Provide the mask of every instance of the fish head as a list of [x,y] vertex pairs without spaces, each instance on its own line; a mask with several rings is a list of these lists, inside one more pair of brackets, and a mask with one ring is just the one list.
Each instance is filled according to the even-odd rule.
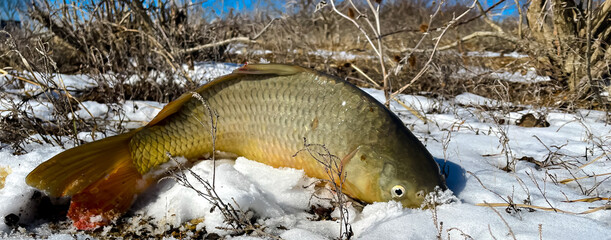
[[371,153],[378,163],[377,167],[379,174],[377,181],[377,186],[372,189],[379,189],[379,201],[394,201],[401,202],[404,207],[415,208],[419,208],[422,204],[427,194],[434,191],[437,186],[445,191],[446,187],[444,178],[441,174],[438,166],[426,149],[422,146],[421,150],[416,152],[412,151],[407,152],[403,151],[393,151],[386,148],[381,148],[377,150],[373,149]]

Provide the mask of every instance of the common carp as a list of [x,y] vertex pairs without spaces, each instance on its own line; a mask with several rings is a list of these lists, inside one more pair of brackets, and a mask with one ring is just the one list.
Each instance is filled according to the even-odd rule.
[[[136,197],[162,176],[154,173],[165,172],[169,156],[183,156],[187,159],[195,160],[213,152],[212,126],[216,126],[214,143],[216,150],[235,154],[276,167],[302,168],[308,176],[323,179],[330,179],[324,168],[309,154],[297,154],[304,146],[304,138],[310,143],[324,144],[329,151],[338,158],[346,174],[342,192],[367,203],[393,200],[401,202],[404,207],[419,207],[428,193],[438,186],[445,189],[445,182],[437,164],[421,142],[411,133],[397,116],[373,98],[355,86],[341,79],[297,66],[275,64],[249,65],[237,69],[233,73],[216,79],[194,91],[185,94],[168,104],[145,126],[120,135],[109,137],[66,150],[40,165],[27,176],[26,182],[52,196],[72,196],[68,215],[78,229],[94,229],[115,220],[128,210]],[[217,118],[210,118],[214,112]]]

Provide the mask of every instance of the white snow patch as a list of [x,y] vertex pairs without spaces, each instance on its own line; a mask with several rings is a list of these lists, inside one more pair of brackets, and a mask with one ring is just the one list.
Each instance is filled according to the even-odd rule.
[[[318,56],[329,59],[340,60],[345,60],[349,61],[357,59],[369,59],[376,58],[371,56],[365,55],[356,54],[345,51],[332,51],[328,50],[318,49],[319,50],[305,52],[306,54],[314,56]],[[227,50],[228,53],[240,55],[248,55],[261,56],[274,53],[270,50],[254,50],[248,49],[248,45],[241,43],[237,43],[235,44],[230,44]],[[287,49],[287,52],[292,53],[300,53],[304,51],[301,49]],[[262,57],[260,63],[265,63],[268,61],[263,58]]]
[[484,97],[474,94],[465,92],[456,96],[454,100],[457,103],[465,105],[476,105],[487,106],[491,107],[494,106],[498,106],[498,101]]
[[[583,202],[565,202],[595,196],[608,197],[611,193],[611,181],[602,177],[587,177],[610,172],[611,161],[602,155],[610,153],[611,139],[611,127],[604,122],[606,112],[583,110],[567,112],[550,109],[544,111],[550,128],[524,128],[512,124],[523,114],[536,111],[532,109],[509,113],[506,117],[511,124],[498,125],[490,120],[490,116],[503,114],[499,112],[483,112],[471,105],[505,104],[465,92],[449,101],[428,98],[421,96],[399,95],[401,101],[426,115],[430,122],[425,124],[405,111],[401,105],[393,101],[391,107],[426,146],[448,176],[448,185],[458,200],[436,207],[436,219],[443,224],[442,236],[462,240],[467,235],[475,239],[511,239],[509,227],[518,239],[540,239],[539,225],[543,239],[607,239],[611,234],[611,214],[604,210],[586,214],[575,214],[603,206],[605,201]],[[216,171],[216,190],[223,201],[230,203],[236,202],[241,210],[257,215],[257,223],[269,227],[266,231],[288,239],[326,239],[339,237],[340,222],[335,220],[312,221],[308,212],[310,204],[330,204],[323,200],[312,198],[314,179],[305,176],[303,171],[287,168],[278,169],[243,158],[235,160],[218,160],[215,169],[211,161],[202,161],[190,168],[204,179],[211,180],[212,172]],[[0,167],[10,167],[11,173],[7,176],[5,187],[0,190],[0,237],[9,239],[28,238],[33,231],[38,236],[53,239],[83,239],[88,236],[72,228],[59,231],[50,230],[46,221],[37,217],[37,203],[31,199],[35,191],[24,182],[25,176],[39,164],[63,150],[58,147],[32,142],[24,146],[28,153],[15,156],[7,145],[0,145]],[[126,219],[136,227],[143,218],[152,217],[159,233],[192,219],[205,219],[196,227],[223,234],[228,233],[216,227],[226,226],[218,209],[210,212],[212,206],[194,191],[166,179],[142,194],[132,208],[135,215]],[[396,202],[381,202],[367,205],[360,212],[349,206],[350,223],[357,239],[435,239],[438,233],[431,209],[406,209]],[[106,105],[93,102],[83,102],[94,118],[127,120],[135,127],[150,121],[164,104],[129,100],[121,105]],[[506,212],[504,207],[494,208],[498,213],[488,207],[475,205],[483,203],[505,203],[509,198],[516,203],[526,203],[541,207],[553,207],[570,213],[536,210],[532,212],[525,208]],[[223,70],[216,72],[202,70],[196,74],[203,79],[231,72],[237,65],[220,65]],[[52,110],[45,103],[34,106],[36,117],[50,119]],[[6,225],[4,218],[11,213],[19,215],[19,223],[26,226],[15,229]],[[510,161],[515,161],[515,171],[509,173],[500,169],[507,164],[506,150],[511,150]],[[385,101],[381,90],[363,89],[379,101]],[[515,160],[526,156],[548,166],[541,168],[529,161]],[[565,184],[557,181],[576,177],[585,178]],[[80,133],[79,138],[93,140],[90,133]],[[199,190],[202,186],[191,176],[190,180]],[[507,136],[508,142],[504,145],[500,143],[501,136]],[[89,113],[78,110],[79,117],[88,117]],[[588,162],[592,162],[587,167],[579,168]],[[253,237],[241,236],[235,238],[244,239]],[[508,228],[498,214],[509,224]],[[8,103],[4,98],[0,103]]]
[[514,51],[510,53],[503,53],[487,51],[479,52],[481,51],[472,51],[467,53],[467,56],[480,57],[499,57],[504,56],[502,57],[520,58],[524,58],[529,57],[528,55],[519,53]]
[[455,78],[471,78],[476,77],[487,76],[498,79],[512,82],[531,83],[551,81],[550,77],[546,76],[541,76],[537,74],[535,69],[531,68],[527,69],[524,73],[517,72],[497,71],[492,70],[478,67],[471,67],[467,69],[460,69],[452,76]]

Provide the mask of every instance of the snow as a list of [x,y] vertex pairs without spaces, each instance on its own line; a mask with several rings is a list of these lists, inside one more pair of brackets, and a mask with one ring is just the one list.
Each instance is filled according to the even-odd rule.
[[[393,100],[391,107],[423,143],[448,174],[447,179],[450,190],[441,195],[443,204],[433,209],[406,209],[396,202],[382,202],[366,205],[362,210],[348,202],[349,222],[357,239],[434,239],[438,234],[444,239],[513,239],[512,234],[518,239],[607,239],[611,234],[611,215],[606,209],[584,214],[578,214],[610,203],[606,201],[582,202],[566,202],[596,196],[608,198],[611,194],[611,181],[606,176],[590,177],[562,184],[562,180],[608,173],[611,165],[608,154],[611,150],[611,127],[604,122],[605,112],[586,110],[571,112],[525,106],[524,110],[507,113],[493,110],[484,111],[481,106],[492,108],[506,103],[469,93],[465,93],[448,100],[409,95],[398,95],[400,101],[426,115],[429,122],[425,124]],[[204,179],[211,180],[214,170],[216,190],[222,200],[255,217],[257,225],[265,226],[266,234],[277,235],[285,239],[331,239],[339,236],[340,223],[336,220],[312,220],[315,216],[307,212],[311,205],[331,206],[328,200],[311,197],[315,193],[329,198],[330,193],[316,187],[316,180],[306,176],[303,171],[289,168],[275,168],[241,157],[234,160],[201,161],[190,168]],[[66,224],[59,230],[50,228],[51,221],[40,218],[37,210],[39,206],[33,198],[34,189],[25,184],[24,178],[36,166],[63,149],[33,141],[25,146],[28,153],[14,156],[10,147],[0,148],[0,169],[10,169],[0,193],[0,237],[10,239],[30,238],[34,234],[51,239],[93,238],[87,232],[78,231]],[[231,232],[218,228],[227,226],[219,209],[211,211],[212,205],[194,191],[166,178],[140,196],[125,218],[129,229],[135,232],[144,231],[160,234],[194,219],[200,219],[195,228],[225,236]],[[119,105],[82,102],[82,109],[75,113],[81,117],[126,122],[130,128],[141,126],[151,119],[163,107],[161,103],[141,101],[127,101]],[[208,63],[199,65],[191,74],[202,82],[235,69],[233,64]],[[527,128],[516,126],[514,122],[526,113],[543,114],[551,126],[546,128]],[[484,204],[508,203],[557,208],[558,212],[524,208],[488,207]],[[51,119],[52,106],[44,103],[31,103],[36,118]],[[20,227],[15,228],[6,224],[5,217],[12,213],[19,216]],[[380,101],[384,101],[383,92],[373,89],[362,89]],[[502,170],[507,164],[506,152],[516,171],[509,172]],[[185,174],[196,189],[204,189],[189,173]],[[238,239],[260,239],[266,236],[237,236]],[[92,140],[90,133],[80,133],[79,138]],[[141,225],[144,220],[155,224],[157,228]],[[494,120],[499,116],[507,120],[502,125]],[[531,158],[535,161],[517,160],[523,157]],[[59,204],[68,199],[52,199]],[[337,210],[330,215],[339,217]],[[105,227],[102,232],[110,231],[110,227]]]
[[328,59],[341,60],[345,60],[349,61],[354,60],[358,58],[364,58],[369,59],[375,57],[370,56],[356,55],[358,54],[351,53],[344,51],[331,51],[319,49],[317,50],[308,52],[308,54],[316,56],[319,56]]
[[[357,54],[345,51],[335,51],[331,50],[317,49],[317,50],[305,52],[309,55],[315,56],[319,56],[328,59],[341,60],[352,61],[358,59],[372,59],[377,58],[369,55]],[[226,51],[229,53],[239,55],[248,55],[261,56],[271,54],[274,52],[270,50],[253,49],[249,49],[249,46],[243,43],[235,43],[230,45]],[[487,51],[471,51],[466,53],[466,56],[473,57],[485,57],[489,58],[502,57],[517,58],[526,58],[530,56],[517,52],[503,53]],[[290,49],[286,52],[296,53],[300,53],[303,51],[300,49],[296,49],[290,50]]]
[[[349,61],[357,59],[369,59],[376,58],[368,55],[351,53],[346,51],[334,51],[318,49],[314,51],[307,51],[306,54],[308,55],[321,57],[325,59],[342,60]],[[250,50],[246,44],[240,43],[230,44],[227,50],[228,53],[240,55],[248,55],[261,56],[274,53],[270,50]],[[300,49],[294,49],[286,51],[290,53],[297,54],[304,52]],[[260,63],[266,63],[268,62],[265,58],[261,58]]]
[[457,103],[465,105],[487,106],[489,107],[494,106],[498,106],[498,102],[495,100],[490,99],[470,93],[466,92],[461,94],[460,94],[455,97],[454,100]]
[[519,53],[514,51],[515,52],[507,53],[502,53],[487,51],[479,52],[481,51],[472,51],[467,53],[467,56],[478,57],[499,57],[504,56],[502,57],[520,58],[524,58],[529,57],[528,55]]
[[496,70],[491,70],[479,67],[468,67],[470,68],[459,69],[453,77],[461,79],[462,78],[472,78],[476,77],[487,76],[496,79],[508,81],[512,82],[531,83],[544,82],[552,80],[547,76],[541,76],[537,74],[535,68],[528,68],[524,73],[518,72],[511,72]]
[[[192,81],[204,83],[209,81],[213,79],[218,76],[225,75],[230,73],[239,65],[233,64],[214,62],[199,62],[194,64],[193,69],[190,69],[188,65],[185,64],[181,66],[182,68],[182,75],[187,75]],[[167,76],[166,73],[153,71],[149,75],[145,80],[160,83],[167,81],[170,79],[175,83],[179,85],[184,85],[188,80],[183,77],[178,77],[178,75],[172,76]],[[133,84],[139,81],[142,81],[141,76],[134,75],[128,78],[127,83]]]
[[243,55],[247,54],[260,55],[270,54],[274,53],[270,50],[248,50],[248,45],[247,45],[243,43],[233,43],[235,44],[230,44],[226,51],[232,54]]
[[[27,93],[32,94],[41,90],[40,85],[55,87],[60,89],[69,91],[71,94],[75,94],[74,90],[79,90],[96,87],[97,83],[96,79],[86,75],[49,74],[45,74],[37,73],[33,74],[27,73],[12,73],[16,75],[23,75],[22,79],[26,79],[28,81],[19,80],[11,75],[0,76],[0,87],[6,88],[6,92],[21,93]],[[219,76],[229,74],[238,66],[237,64],[213,62],[197,62],[191,70],[188,65],[181,66],[184,73],[195,81],[204,83],[213,79]],[[175,76],[168,76],[164,73],[153,71],[149,74],[147,81],[154,81],[160,83],[172,79],[179,84],[184,84],[186,80],[184,78]],[[105,79],[106,82],[111,85],[118,81],[116,77],[111,73],[101,74],[101,79]],[[139,76],[133,75],[125,81],[132,84],[142,80]],[[23,88],[18,87],[14,82],[24,81]],[[47,94],[57,94],[54,91]]]

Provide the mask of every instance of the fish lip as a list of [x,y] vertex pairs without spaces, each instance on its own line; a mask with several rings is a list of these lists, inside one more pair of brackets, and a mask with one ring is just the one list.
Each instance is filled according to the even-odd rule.
[[415,193],[415,195],[416,199],[421,200],[419,199],[424,200],[425,196],[425,192],[427,192],[423,189]]

